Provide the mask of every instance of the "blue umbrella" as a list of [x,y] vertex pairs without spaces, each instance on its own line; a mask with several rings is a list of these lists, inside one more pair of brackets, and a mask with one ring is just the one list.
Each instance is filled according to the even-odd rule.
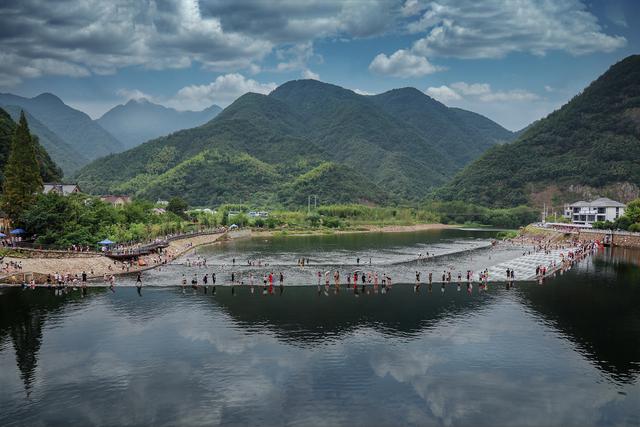
[[27,232],[24,229],[18,228],[11,231],[10,230],[10,234],[17,235],[21,234],[25,234]]
[[105,239],[105,240],[98,242],[98,244],[103,245],[111,245],[115,243],[115,242],[112,241],[108,239]]
[[0,238],[2,238],[6,237],[6,234],[0,232]]

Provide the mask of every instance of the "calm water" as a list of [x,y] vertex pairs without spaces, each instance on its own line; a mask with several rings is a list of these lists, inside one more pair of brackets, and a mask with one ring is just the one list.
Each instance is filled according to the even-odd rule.
[[[567,273],[541,285],[525,282],[508,289],[498,284],[481,293],[457,292],[454,284],[441,293],[439,287],[415,295],[411,286],[396,286],[386,295],[317,294],[314,287],[287,287],[282,295],[262,296],[240,288],[233,297],[228,287],[219,287],[216,296],[172,287],[145,287],[139,297],[134,288],[93,289],[83,298],[78,291],[59,296],[48,290],[0,289],[0,425],[66,424],[87,425],[153,424],[166,425],[230,424],[297,425],[640,425],[640,251],[607,250]],[[262,251],[263,258],[284,260],[306,248],[315,257],[322,253],[334,263],[361,254],[393,253],[403,259],[419,246],[477,245],[489,236],[445,234],[401,242],[406,236],[390,237],[388,245],[369,236],[351,237],[353,247],[295,240],[274,242],[262,249],[259,241],[240,241],[206,250],[210,261],[244,257]],[[146,283],[173,284],[187,266],[174,266],[146,277]],[[467,252],[446,262],[471,261]]]

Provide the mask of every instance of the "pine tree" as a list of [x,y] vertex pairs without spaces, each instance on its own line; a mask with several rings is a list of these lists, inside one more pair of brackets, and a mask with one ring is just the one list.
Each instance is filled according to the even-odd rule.
[[3,209],[11,219],[16,220],[26,207],[34,200],[36,193],[42,191],[43,185],[38,162],[36,156],[36,149],[34,140],[30,133],[24,112],[21,112],[20,120],[15,130],[8,159],[4,171],[3,194]]

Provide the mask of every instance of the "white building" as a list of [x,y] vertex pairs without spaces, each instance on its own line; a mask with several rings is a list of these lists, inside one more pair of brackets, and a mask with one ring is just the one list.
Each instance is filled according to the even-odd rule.
[[565,206],[564,217],[569,219],[575,224],[591,225],[595,221],[613,221],[624,214],[625,209],[625,205],[619,202],[606,198],[599,198],[590,202],[584,201],[579,201]]

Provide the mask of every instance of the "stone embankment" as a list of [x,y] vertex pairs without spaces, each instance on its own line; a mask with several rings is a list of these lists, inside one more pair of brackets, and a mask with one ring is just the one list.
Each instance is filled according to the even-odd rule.
[[636,248],[640,248],[640,233],[638,233],[623,231],[597,230],[593,229],[591,230],[580,230],[578,234],[581,240],[596,240],[603,241],[608,237],[610,244],[614,246]]

